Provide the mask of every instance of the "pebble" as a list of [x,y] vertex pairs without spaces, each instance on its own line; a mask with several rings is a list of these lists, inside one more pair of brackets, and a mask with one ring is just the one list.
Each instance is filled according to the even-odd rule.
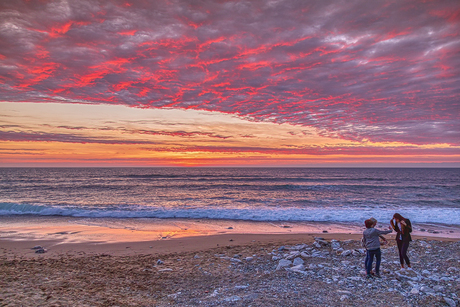
[[445,297],[444,296],[444,301],[451,307],[456,307],[456,302],[452,299]]
[[288,267],[293,263],[290,261],[285,259],[281,259],[279,262],[277,267],[276,270],[281,270],[283,268]]
[[304,260],[301,258],[298,257],[293,260],[293,265],[295,266],[299,265],[303,265],[304,264]]
[[352,254],[352,251],[350,250],[346,250],[342,252],[341,255],[344,256],[348,256]]

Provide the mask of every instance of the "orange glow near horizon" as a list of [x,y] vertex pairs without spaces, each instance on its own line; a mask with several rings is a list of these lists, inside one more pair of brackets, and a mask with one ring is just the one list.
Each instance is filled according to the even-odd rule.
[[261,122],[250,122],[237,117],[213,112],[186,110],[161,110],[128,108],[123,106],[16,103],[4,103],[0,104],[1,115],[0,166],[214,166],[354,166],[358,165],[377,166],[434,164],[451,166],[457,164],[460,159],[459,149],[448,144],[419,145],[396,142],[386,142],[354,141],[322,136],[316,129],[299,126]]

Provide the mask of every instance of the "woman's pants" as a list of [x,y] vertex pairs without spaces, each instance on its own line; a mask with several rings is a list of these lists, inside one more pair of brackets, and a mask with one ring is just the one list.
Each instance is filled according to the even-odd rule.
[[403,266],[405,261],[407,265],[410,265],[410,261],[407,255],[407,251],[409,246],[410,241],[408,240],[397,240],[396,239],[399,252],[399,254],[401,266]]
[[381,251],[379,247],[378,249],[370,250],[367,251],[366,263],[366,269],[367,275],[370,275],[371,273],[374,256],[375,256],[376,260],[376,263],[375,272],[378,276],[380,274],[379,272],[381,260]]

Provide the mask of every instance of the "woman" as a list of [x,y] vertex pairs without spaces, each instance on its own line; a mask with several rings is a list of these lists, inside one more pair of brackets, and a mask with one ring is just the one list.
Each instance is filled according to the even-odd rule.
[[374,256],[376,257],[376,261],[375,274],[376,277],[380,278],[380,274],[379,269],[380,269],[381,257],[380,242],[379,238],[381,235],[391,233],[392,229],[384,231],[375,229],[377,221],[369,219],[365,221],[366,231],[365,229],[363,233],[363,243],[367,250],[367,254],[365,262],[366,267],[367,279],[372,277],[371,273],[373,260]]
[[407,251],[409,246],[409,242],[412,241],[410,233],[412,232],[412,226],[410,220],[405,218],[399,214],[395,213],[390,221],[391,227],[397,232],[396,239],[397,244],[399,252],[400,261],[401,269],[404,269],[404,262],[406,263],[408,268],[411,268],[410,261],[407,255]]

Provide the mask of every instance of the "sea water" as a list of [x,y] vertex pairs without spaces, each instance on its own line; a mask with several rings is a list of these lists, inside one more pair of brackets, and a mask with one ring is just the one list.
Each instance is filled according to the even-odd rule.
[[415,223],[431,223],[453,225],[460,225],[460,169],[434,168],[417,169],[413,168],[0,168],[0,215],[66,216],[96,218],[193,218],[223,220],[332,222],[359,223],[372,216],[380,220],[388,221],[396,211]]

